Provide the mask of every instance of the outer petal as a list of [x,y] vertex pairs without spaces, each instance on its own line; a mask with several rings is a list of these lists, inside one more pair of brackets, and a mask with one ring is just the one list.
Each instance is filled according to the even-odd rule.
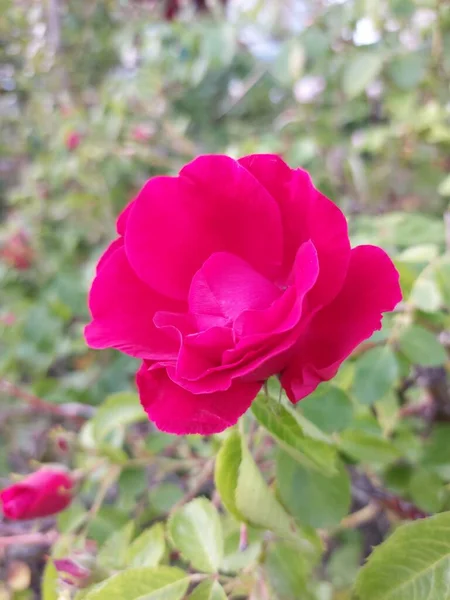
[[95,278],[90,291],[89,304],[93,319],[85,330],[86,341],[92,347],[97,349],[111,347],[138,358],[161,359],[176,356],[179,344],[176,336],[170,335],[170,331],[157,329],[153,322],[154,313],[160,309],[173,310],[185,310],[185,305],[178,303],[159,294],[144,284],[135,274],[130,267],[123,247],[119,247],[108,259]]
[[164,369],[149,371],[145,362],[137,374],[137,383],[142,404],[150,419],[160,430],[178,435],[191,434],[207,435],[220,432],[236,423],[240,416],[246,412],[261,387],[261,382],[241,383],[235,382],[231,388],[224,392],[194,395],[181,388],[171,381]]
[[300,169],[293,170],[277,155],[251,155],[240,159],[238,161],[261,182],[277,202],[280,208],[283,227],[284,254],[282,276],[287,277],[291,270],[299,246],[310,238],[318,251],[320,267],[320,275],[314,290],[308,298],[310,305],[325,304],[334,298],[342,286],[346,275],[350,253],[350,245],[346,220],[341,210],[315,188],[308,173]]
[[132,266],[140,278],[159,292],[178,299],[186,299],[192,278],[208,257],[215,252],[226,251],[241,257],[262,274],[270,278],[276,274],[282,259],[282,234],[279,208],[265,188],[245,169],[237,162],[226,156],[205,156],[198,158],[184,168],[178,178],[158,177],[150,180],[139,194],[128,216],[125,238],[126,252]]
[[122,237],[119,237],[111,243],[101,256],[97,264],[96,269],[97,275],[109,259],[115,252],[119,248],[123,247],[124,242]]
[[381,327],[382,312],[392,311],[401,299],[398,273],[390,259],[384,251],[374,246],[361,246],[352,250],[348,275],[341,291],[332,303],[327,306],[314,317],[306,333],[300,341],[296,355],[282,375],[281,382],[292,402],[296,402],[313,391],[320,382],[332,378],[336,373],[340,365],[359,344]]

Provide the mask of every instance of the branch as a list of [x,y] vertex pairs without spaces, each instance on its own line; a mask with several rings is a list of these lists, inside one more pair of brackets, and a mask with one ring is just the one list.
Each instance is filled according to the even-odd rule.
[[14,545],[44,545],[51,546],[57,539],[59,535],[57,531],[50,531],[45,533],[40,532],[15,535],[4,537],[0,537],[0,549],[3,548]]

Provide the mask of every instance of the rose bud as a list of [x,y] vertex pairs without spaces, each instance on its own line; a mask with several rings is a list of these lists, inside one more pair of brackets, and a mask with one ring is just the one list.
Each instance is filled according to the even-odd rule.
[[53,560],[56,569],[61,575],[62,580],[66,583],[80,588],[88,584],[91,574],[90,570],[72,558],[64,558],[60,559]]
[[343,361],[381,326],[382,314],[395,308],[401,299],[398,271],[383,249],[369,244],[351,248],[346,218],[338,206],[316,189],[308,172],[291,168],[277,155],[250,155],[236,160],[223,155],[200,156],[184,167],[176,177],[160,176],[150,179],[117,220],[117,236],[99,261],[88,301],[93,319],[84,332],[91,348],[114,348],[143,361],[136,378],[141,402],[150,419],[160,430],[176,434],[215,434],[235,424],[250,407],[267,378],[276,375],[293,405],[313,392],[320,383],[334,377]]
[[18,231],[6,240],[5,241],[0,250],[0,257],[10,266],[18,270],[27,270],[31,266],[34,253],[30,245],[28,237],[26,233],[22,231]]
[[0,499],[5,517],[14,520],[25,520],[48,516],[64,510],[71,503],[73,482],[69,473],[62,469],[43,467],[43,468],[5,489],[0,494]]
[[74,151],[79,145],[81,141],[81,136],[78,132],[74,131],[68,133],[65,139],[65,143],[66,147],[69,151]]

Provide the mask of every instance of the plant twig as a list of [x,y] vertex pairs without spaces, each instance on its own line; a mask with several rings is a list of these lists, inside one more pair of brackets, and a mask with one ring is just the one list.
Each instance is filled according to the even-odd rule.
[[0,548],[2,548],[13,545],[51,545],[55,542],[59,535],[57,531],[50,531],[46,532],[38,532],[0,537]]
[[172,508],[170,512],[172,513],[195,497],[205,483],[209,480],[213,473],[215,460],[214,458],[208,461],[200,472],[193,485],[192,489],[187,492]]

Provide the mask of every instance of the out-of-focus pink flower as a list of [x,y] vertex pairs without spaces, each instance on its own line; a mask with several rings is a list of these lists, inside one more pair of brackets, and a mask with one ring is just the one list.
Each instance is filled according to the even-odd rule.
[[15,269],[20,270],[26,270],[30,268],[34,257],[34,252],[31,246],[29,238],[25,232],[21,230],[16,232],[3,242],[0,248],[0,258],[10,266]]
[[0,493],[0,501],[5,517],[14,520],[25,520],[48,516],[64,510],[71,503],[73,483],[71,476],[66,470],[50,467],[44,467],[7,488]]
[[79,145],[81,141],[81,135],[80,133],[75,131],[71,131],[66,135],[65,142],[66,148],[70,151],[74,151]]
[[291,402],[296,403],[337,373],[339,366],[360,343],[381,327],[382,313],[392,310],[401,299],[398,274],[388,255],[378,247],[367,245],[351,249],[346,220],[340,209],[315,188],[307,171],[291,168],[276,155],[251,155],[237,160],[221,155],[198,156],[175,177],[155,177],[149,181],[118,218],[118,235],[100,259],[89,299],[92,321],[86,328],[86,340],[92,348],[115,348],[144,361],[136,377],[141,401],[151,420],[163,431],[179,434],[213,434],[231,426],[248,409],[266,378],[277,374]]

